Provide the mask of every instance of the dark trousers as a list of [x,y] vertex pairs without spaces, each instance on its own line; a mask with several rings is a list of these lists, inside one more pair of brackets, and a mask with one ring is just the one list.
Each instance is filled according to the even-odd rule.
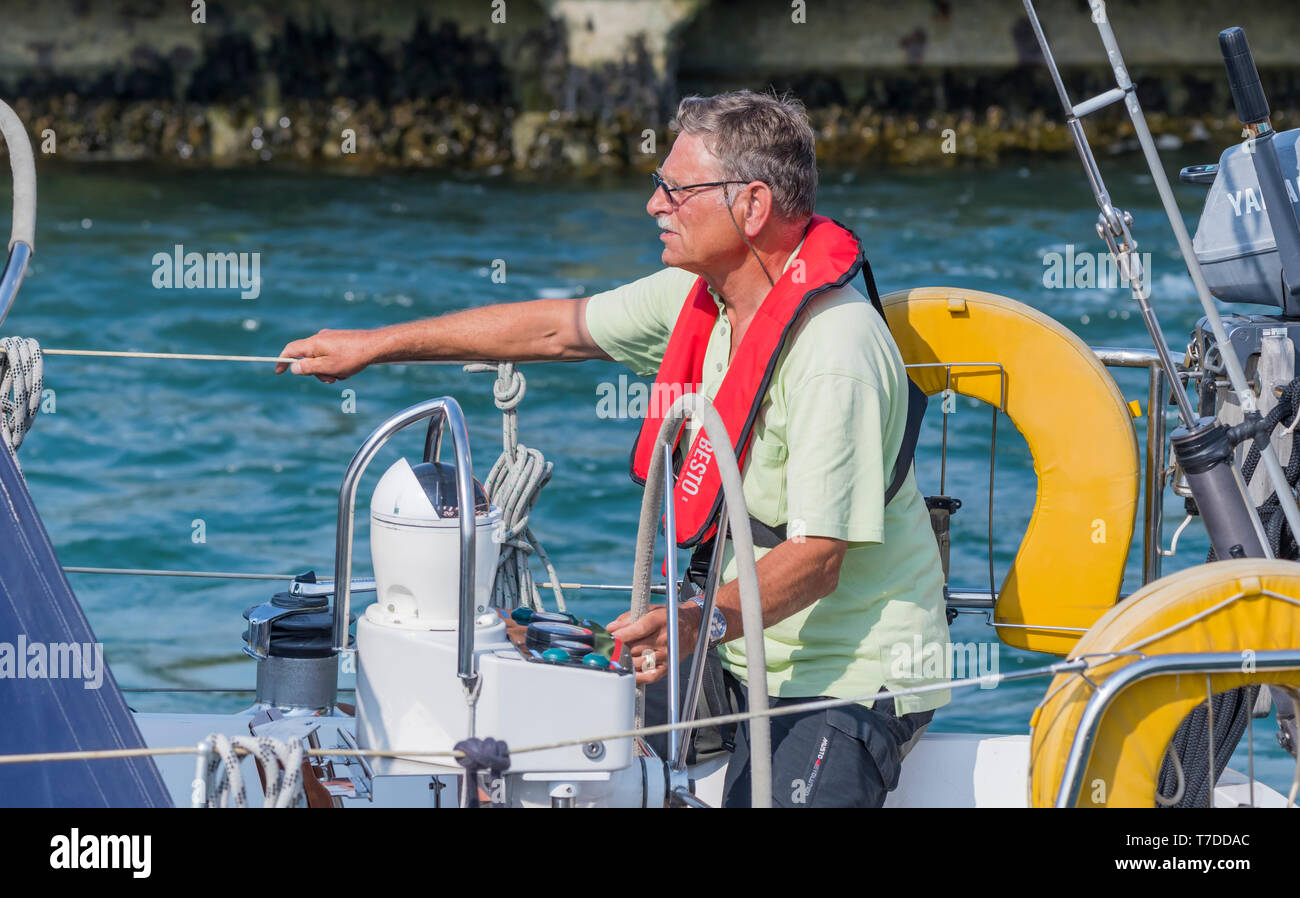
[[[933,710],[895,716],[893,699],[882,699],[872,709],[858,704],[771,717],[773,806],[780,807],[880,807],[899,781],[903,747],[933,718]],[[734,727],[699,732],[687,763],[705,760],[732,746],[723,799],[724,807],[747,807],[751,806],[750,721]],[[696,717],[745,711],[749,707],[744,683],[728,672],[720,671],[725,697],[725,708],[709,700],[707,688]],[[646,725],[667,722],[666,680],[661,680],[646,689]],[[768,698],[769,707],[783,707],[822,700],[818,697]],[[667,757],[667,739],[661,735],[647,740],[661,757]],[[680,680],[684,691],[690,661],[682,665]]]

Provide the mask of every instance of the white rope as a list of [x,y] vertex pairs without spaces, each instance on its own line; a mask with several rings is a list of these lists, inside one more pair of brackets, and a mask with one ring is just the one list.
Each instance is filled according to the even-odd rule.
[[473,363],[463,366],[467,373],[495,372],[494,400],[503,417],[503,450],[489,473],[485,486],[490,502],[500,507],[503,515],[498,539],[501,549],[491,600],[492,606],[507,609],[522,605],[541,610],[543,606],[538,588],[529,566],[529,558],[535,551],[546,569],[558,609],[565,612],[566,605],[559,577],[541,543],[529,526],[529,515],[542,489],[551,479],[553,463],[546,460],[541,451],[518,444],[517,408],[526,393],[526,379],[509,361],[497,364]]
[[[177,353],[134,351],[82,350],[70,349],[44,349],[46,355],[84,357],[178,360],[250,363],[290,363],[301,360],[299,358],[285,357],[215,354]],[[391,362],[378,362],[373,364],[382,365],[448,365],[463,364],[462,362],[451,360],[402,360]]]
[[206,354],[117,351],[48,349],[44,351],[48,355],[91,357],[158,359],[206,361],[264,363],[293,362],[299,359],[283,357]]
[[39,411],[43,386],[43,366],[41,349],[36,339],[16,337],[0,338],[0,436],[17,461],[16,453]]
[[303,793],[301,769],[304,749],[299,739],[287,743],[267,737],[229,737],[215,732],[206,740],[212,752],[204,773],[205,807],[247,807],[247,799],[237,751],[241,750],[254,755],[261,763],[266,782],[262,808],[285,808],[298,806]]

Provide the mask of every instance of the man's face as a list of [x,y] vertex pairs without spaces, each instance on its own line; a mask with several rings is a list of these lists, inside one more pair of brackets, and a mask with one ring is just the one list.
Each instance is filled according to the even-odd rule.
[[[664,246],[662,257],[663,264],[700,274],[737,264],[744,258],[746,247],[733,221],[729,220],[730,210],[720,202],[723,185],[673,193],[670,199],[662,189],[656,189],[647,204],[647,212],[655,218],[661,229],[660,238]],[[670,187],[725,180],[718,163],[698,136],[684,133],[678,136],[660,170],[660,175]],[[744,185],[731,185],[732,192]]]

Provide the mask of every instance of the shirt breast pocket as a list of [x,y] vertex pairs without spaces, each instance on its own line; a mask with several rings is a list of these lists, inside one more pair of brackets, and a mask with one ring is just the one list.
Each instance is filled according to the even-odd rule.
[[770,523],[779,523],[786,521],[786,467],[788,459],[788,449],[785,444],[772,440],[760,440],[756,437],[750,446],[743,476],[746,503],[751,515]]

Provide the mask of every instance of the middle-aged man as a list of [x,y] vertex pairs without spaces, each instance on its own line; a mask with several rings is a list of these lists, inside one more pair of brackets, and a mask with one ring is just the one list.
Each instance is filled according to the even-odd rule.
[[[902,358],[880,313],[861,245],[852,231],[813,213],[817,182],[813,132],[798,101],[744,91],[682,100],[676,118],[680,134],[658,173],[646,210],[660,227],[664,270],[592,298],[499,304],[372,330],[322,332],[284,347],[293,371],[333,383],[381,360],[617,360],[643,376],[657,375],[656,396],[698,388],[719,409],[741,463],[744,493],[756,537],[770,704],[778,706],[830,697],[850,698],[942,682],[942,674],[923,675],[917,651],[937,653],[949,643],[941,566],[927,511],[911,470],[908,431],[909,388]],[[897,783],[904,755],[949,693],[939,690],[772,718],[774,802],[788,806],[880,806]],[[680,645],[690,647],[705,624],[723,669],[701,714],[745,707],[746,662],[735,562],[727,541],[715,619],[706,623],[698,600],[680,604]],[[693,582],[702,582],[720,499],[712,446],[689,421],[680,440],[675,497],[679,541],[696,546]],[[610,625],[642,682],[662,691],[667,645],[667,611],[658,605],[634,623],[625,615]],[[743,807],[749,800],[748,727],[716,731],[731,755],[723,804]],[[632,454],[633,478],[644,480],[653,440],[667,408],[651,408]],[[851,282],[863,272],[871,301]]]

